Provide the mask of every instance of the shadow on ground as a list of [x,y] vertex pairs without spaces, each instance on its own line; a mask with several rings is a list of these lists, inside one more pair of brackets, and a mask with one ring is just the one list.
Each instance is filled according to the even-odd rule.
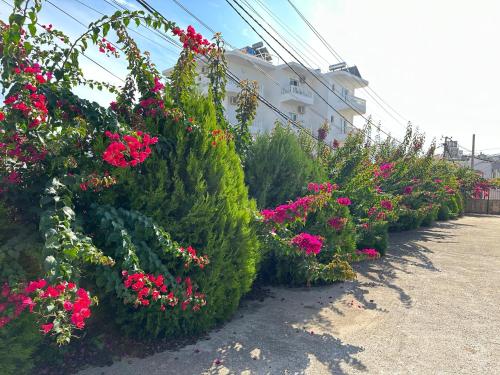
[[[466,225],[454,222],[441,222],[431,227],[403,233],[391,233],[388,255],[376,262],[364,262],[356,265],[356,270],[360,276],[360,281],[348,282],[324,287],[292,289],[273,289],[274,296],[261,303],[255,302],[244,307],[245,315],[242,319],[247,319],[254,314],[260,318],[269,317],[267,321],[251,321],[251,332],[233,332],[238,338],[220,347],[218,352],[221,365],[205,370],[212,374],[219,373],[220,366],[232,373],[240,373],[246,370],[250,373],[311,373],[320,372],[340,374],[350,367],[360,370],[368,371],[365,365],[354,356],[365,349],[341,341],[335,334],[337,329],[329,316],[325,312],[325,308],[337,315],[344,315],[343,310],[333,305],[349,301],[351,296],[367,310],[374,310],[378,312],[388,312],[368,297],[370,288],[377,287],[389,288],[397,294],[400,301],[407,309],[412,307],[411,293],[398,286],[398,273],[413,273],[412,268],[417,267],[433,272],[439,272],[430,259],[431,250],[425,244],[429,242],[454,243],[453,235],[449,234],[449,229]],[[311,321],[315,327],[319,327],[319,332],[310,332]]]
[[[342,326],[349,325],[354,329],[363,329],[358,320],[388,312],[369,297],[370,288],[387,288],[396,293],[397,299],[409,310],[412,306],[411,292],[403,289],[398,283],[398,274],[411,274],[416,266],[431,273],[439,272],[430,259],[431,250],[425,244],[430,242],[454,243],[454,237],[448,229],[465,225],[455,222],[440,222],[431,227],[403,233],[391,233],[388,255],[378,261],[361,263],[355,266],[360,280],[321,287],[288,289],[284,288],[272,288],[270,296],[264,299],[244,301],[235,318],[218,330],[211,332],[209,338],[183,348],[176,352],[163,352],[144,359],[122,362],[110,368],[95,369],[88,374],[132,374],[138,371],[154,374],[174,373],[179,374],[316,374],[325,373],[342,374],[350,368],[369,372],[368,368],[355,357],[365,348],[344,342],[340,338],[338,319],[344,319]],[[348,317],[344,317],[344,311],[349,311]]]

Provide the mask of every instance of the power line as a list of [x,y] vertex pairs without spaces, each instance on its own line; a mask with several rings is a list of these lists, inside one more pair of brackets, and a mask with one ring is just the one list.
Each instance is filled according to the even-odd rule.
[[[258,100],[291,124],[297,128],[302,130],[307,131],[307,129],[297,122],[292,119],[262,96],[263,95],[257,94]],[[147,11],[151,13],[159,16],[164,19],[168,21],[163,15],[145,1],[143,0],[136,0],[140,5],[144,7]],[[236,75],[226,68],[226,75],[232,80],[239,86],[241,87],[241,81]],[[333,147],[327,143],[326,143],[313,134],[311,133],[306,133],[310,136],[317,141],[322,143],[331,149],[333,149]]]
[[[80,52],[82,56],[96,65],[117,79],[124,83],[125,83],[125,80],[118,76],[108,69],[101,64],[85,54],[86,53]],[[1,0],[1,1],[14,9],[14,6],[6,1],[5,0]],[[41,27],[43,26],[39,23],[36,24]]]
[[[157,45],[164,49],[165,49],[173,53],[177,53],[173,49],[169,49],[169,48],[148,37],[134,29],[127,27],[127,29],[152,43]],[[103,16],[107,15],[106,14],[93,7],[86,3],[80,0],[74,0],[83,6]],[[102,0],[105,2],[116,9],[118,9],[117,7],[108,1],[106,0]]]
[[[240,8],[258,25],[289,54],[307,71],[331,92],[368,122],[369,120],[362,114],[353,107],[327,85],[313,73],[294,55],[285,47],[251,15],[249,14],[247,10],[243,7],[235,0],[232,1]],[[304,83],[320,98],[336,113],[340,116],[347,122],[359,131],[361,130],[348,120],[336,109],[306,81]],[[252,29],[261,39],[265,41],[265,39],[255,28],[233,5],[229,0],[225,0],[230,6]],[[301,75],[287,62],[281,56],[266,40],[266,43],[284,62],[300,79]],[[379,130],[399,143],[403,143],[389,134],[381,129]]]
[[[202,20],[181,3],[177,0],[171,0],[176,4],[188,14],[196,20],[206,29],[210,32],[214,34],[216,33],[215,30],[208,25]],[[269,79],[277,86],[281,89],[284,87],[280,84],[277,80],[264,70],[252,61],[250,56],[249,62],[258,70]],[[309,110],[319,117],[322,121],[326,121],[328,122],[326,118],[312,107],[309,107]],[[226,40],[222,39],[224,42],[234,50],[238,49],[232,45]],[[333,125],[338,128],[341,132],[343,131],[342,127],[334,122],[333,121]],[[291,93],[292,97],[298,98],[292,91]]]
[[[299,16],[313,32],[323,44],[332,55],[340,62],[345,61],[340,55],[326,40],[317,30],[307,19],[299,9],[295,6],[291,0],[287,0],[288,2]],[[390,116],[399,124],[404,126],[396,117],[387,110],[386,110],[384,106],[379,103],[377,99],[372,96],[368,90],[372,91],[374,95],[384,103],[388,107],[402,119],[407,122],[410,122],[383,99],[380,95],[376,93],[374,89],[370,87],[366,88],[368,89],[363,88],[368,95]]]

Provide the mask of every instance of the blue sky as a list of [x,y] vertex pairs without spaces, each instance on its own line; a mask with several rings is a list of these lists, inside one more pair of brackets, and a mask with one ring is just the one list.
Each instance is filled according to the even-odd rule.
[[[497,38],[500,33],[500,2],[493,0],[479,0],[473,3],[449,0],[292,0],[297,6],[344,59],[350,64],[356,64],[373,89],[404,117],[394,114],[398,121],[389,116],[365,91],[356,94],[367,99],[367,114],[372,114],[375,121],[381,120],[383,128],[397,137],[402,137],[405,121],[409,119],[430,137],[439,138],[443,135],[452,136],[468,149],[472,132],[476,133],[477,149],[500,153],[500,120],[498,115],[500,76],[500,52]],[[239,47],[261,40],[223,0],[179,0],[212,28],[221,32],[228,42]],[[259,0],[264,2],[276,16],[297,33],[320,55],[322,60],[309,51],[312,65],[327,69],[324,60],[333,63],[337,62],[297,15],[286,0]],[[176,58],[176,49],[144,29],[138,30],[155,40],[156,44],[137,36],[140,47],[151,52],[152,58],[160,70],[173,65]],[[211,34],[170,0],[149,0],[151,4],[167,17],[184,27],[191,24],[207,37]],[[82,31],[83,27],[45,2],[41,18],[42,23],[49,23],[75,37]],[[74,0],[51,0],[56,4],[86,24],[101,16]],[[121,77],[125,77],[125,64],[94,51],[88,54]],[[85,73],[93,78],[119,84],[120,82],[90,62],[82,60]],[[80,0],[103,13],[112,14],[116,9],[102,0]],[[266,13],[257,0],[248,0],[279,32],[284,30]],[[110,95],[93,93],[92,98],[104,104],[112,100]],[[123,5],[139,9],[139,4],[132,0],[115,0]],[[0,2],[0,18],[6,19],[9,7]],[[87,90],[82,90],[81,95],[91,95]],[[359,118],[357,124],[363,124]]]

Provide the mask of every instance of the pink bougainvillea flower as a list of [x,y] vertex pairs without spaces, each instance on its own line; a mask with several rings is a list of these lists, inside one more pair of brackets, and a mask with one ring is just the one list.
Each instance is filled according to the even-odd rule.
[[413,186],[409,185],[411,186],[406,186],[403,190],[404,194],[408,195],[412,193],[413,191]]
[[347,222],[347,218],[338,217],[334,217],[328,220],[328,225],[329,225],[334,229],[338,231],[342,230]]
[[375,258],[379,256],[380,255],[378,251],[376,249],[370,248],[364,248],[366,249],[356,250],[356,254],[359,255],[364,255],[370,258]]
[[380,203],[381,207],[389,211],[391,211],[393,208],[392,202],[389,200],[382,200]]
[[305,251],[306,255],[308,255],[312,253],[316,254],[320,253],[323,242],[323,238],[319,236],[306,233],[301,233],[292,238],[291,244]]
[[351,201],[348,197],[340,197],[338,198],[337,199],[337,203],[341,205],[347,206],[351,205],[352,202]]

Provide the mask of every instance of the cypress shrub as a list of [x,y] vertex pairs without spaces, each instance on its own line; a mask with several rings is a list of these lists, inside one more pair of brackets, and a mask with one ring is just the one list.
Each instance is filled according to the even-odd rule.
[[[141,167],[139,174],[124,169],[120,179],[122,186],[122,194],[113,195],[103,201],[114,198],[122,207],[138,211],[151,218],[158,225],[171,234],[173,239],[184,245],[190,245],[209,257],[210,263],[203,271],[199,271],[194,278],[201,292],[206,294],[207,305],[198,313],[185,312],[181,315],[167,314],[149,309],[135,310],[117,303],[115,308],[118,321],[129,334],[145,336],[169,336],[181,333],[188,334],[203,331],[230,317],[237,307],[243,294],[249,290],[255,276],[258,259],[258,246],[256,234],[251,225],[255,204],[249,200],[240,160],[231,140],[217,138],[225,132],[217,129],[215,110],[211,99],[191,93],[183,96],[182,108],[185,114],[193,119],[193,131],[189,132],[174,119],[168,118],[157,124],[158,143],[156,149]],[[145,272],[155,272],[151,268]]]
[[[38,273],[41,266],[40,255],[41,243],[36,226],[19,217],[0,201],[0,280],[7,282],[13,282],[31,278]],[[0,354],[1,362],[0,369],[2,374],[28,374],[34,365],[33,354],[37,349],[42,339],[38,327],[29,314],[22,314],[17,318],[12,320],[0,329]]]
[[10,375],[29,374],[34,365],[33,355],[41,341],[42,337],[36,324],[28,314],[23,314],[18,318],[13,320],[4,327],[0,329],[0,355],[2,359],[0,368],[3,375]]
[[250,195],[256,199],[259,208],[273,207],[290,200],[305,193],[308,182],[317,181],[324,181],[326,177],[320,165],[305,151],[301,147],[297,135],[289,128],[277,123],[272,132],[257,135],[256,139],[249,149],[245,165],[245,178],[249,188]]

